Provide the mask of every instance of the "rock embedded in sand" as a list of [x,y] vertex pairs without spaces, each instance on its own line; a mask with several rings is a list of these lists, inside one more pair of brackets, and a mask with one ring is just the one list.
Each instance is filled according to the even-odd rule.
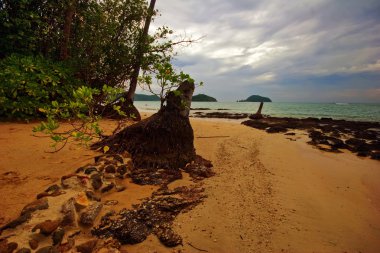
[[13,242],[8,243],[7,239],[5,239],[0,241],[0,252],[3,253],[12,253],[17,249],[18,245],[17,243]]
[[159,239],[165,246],[170,247],[174,247],[180,245],[182,245],[182,238],[170,228],[165,228],[156,233]]
[[93,191],[89,190],[84,192],[86,193],[86,195],[88,199],[93,200],[99,202],[102,200],[98,197],[96,195]]
[[104,169],[106,173],[115,173],[116,171],[116,169],[114,165],[110,164],[111,165],[107,165]]
[[39,244],[40,243],[36,240],[34,239],[30,239],[32,240],[29,240],[29,244],[30,248],[34,250],[38,248]]
[[84,253],[90,253],[94,252],[94,250],[98,243],[98,241],[97,239],[94,239],[90,240],[77,246],[76,248],[77,252]]
[[74,224],[75,220],[75,207],[74,202],[75,204],[75,199],[73,198],[71,198],[68,200],[62,205],[61,212],[63,215],[62,221],[61,224],[63,226],[71,225]]
[[65,230],[63,228],[59,227],[58,229],[53,232],[52,237],[53,244],[54,246],[60,244],[62,241],[65,234]]
[[125,173],[126,175],[127,170],[127,166],[123,164],[123,165],[118,166],[117,170],[115,171],[118,173],[123,176]]
[[96,218],[99,214],[103,206],[101,203],[95,203],[91,205],[82,212],[80,216],[80,223],[83,225],[87,226],[91,226],[93,225]]
[[28,248],[23,248],[19,249],[16,253],[31,253],[31,250]]
[[94,189],[95,190],[96,190],[100,189],[103,183],[102,180],[101,175],[98,173],[91,176],[91,184]]
[[27,213],[23,214],[14,220],[12,221],[0,228],[0,232],[7,229],[12,228],[14,228],[24,223],[30,219],[31,217],[31,212],[25,212]]
[[75,207],[77,211],[78,211],[89,206],[90,202],[87,197],[85,192],[83,192],[79,193],[74,199],[75,199]]
[[115,187],[115,185],[113,182],[109,184],[104,187],[100,190],[102,192],[100,193],[105,193],[111,190]]
[[60,220],[53,220],[55,221],[50,220],[46,220],[46,221],[40,223],[33,227],[32,232],[34,232],[38,230],[40,230],[40,233],[46,236],[50,235],[51,234],[57,229],[60,224]]
[[21,212],[21,215],[24,215],[26,213],[31,213],[37,210],[49,209],[47,208],[49,207],[47,198],[41,198],[25,206]]
[[36,253],[60,253],[56,247],[51,246],[47,246],[45,247],[44,247],[36,251]]

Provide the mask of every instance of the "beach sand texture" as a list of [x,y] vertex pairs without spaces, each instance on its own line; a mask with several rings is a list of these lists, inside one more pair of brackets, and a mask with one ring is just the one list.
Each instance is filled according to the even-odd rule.
[[[142,244],[123,246],[128,252],[202,252],[202,250],[209,252],[380,252],[380,169],[379,162],[365,158],[360,158],[350,153],[334,154],[321,151],[306,144],[307,136],[300,131],[291,141],[284,134],[270,134],[232,122],[192,119],[197,153],[213,162],[216,175],[204,181],[204,185],[208,198],[202,203],[189,212],[181,214],[175,221],[175,230],[183,237],[184,245],[173,249],[162,246],[156,238],[151,236]],[[32,124],[0,123],[0,226],[18,216],[21,209],[48,186],[59,181],[60,177],[93,160],[96,153],[74,145],[70,145],[58,153],[51,154],[43,152],[49,149],[49,140],[31,136]],[[149,187],[130,186],[126,191],[140,196],[133,196],[134,202],[152,191]],[[172,188],[177,184],[187,184],[188,178],[184,176],[183,182],[173,182]],[[108,128],[112,128],[112,123],[106,122]],[[122,196],[128,199],[128,193]]]

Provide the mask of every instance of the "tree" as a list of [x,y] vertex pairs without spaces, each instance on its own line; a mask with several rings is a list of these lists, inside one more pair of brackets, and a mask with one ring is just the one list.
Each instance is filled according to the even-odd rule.
[[195,158],[195,150],[193,142],[194,139],[193,132],[189,119],[189,113],[191,104],[191,100],[195,87],[193,82],[183,81],[176,90],[168,93],[165,99],[167,103],[154,115],[122,130],[118,133],[107,138],[93,145],[93,148],[100,148],[109,147],[109,152],[120,153],[127,151],[131,154],[134,167],[139,168],[153,169],[160,168],[175,169],[182,168]]

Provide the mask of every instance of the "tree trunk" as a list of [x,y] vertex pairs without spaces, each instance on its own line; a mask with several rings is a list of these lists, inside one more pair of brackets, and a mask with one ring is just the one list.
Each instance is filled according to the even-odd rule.
[[193,130],[190,124],[189,117],[192,96],[194,89],[194,84],[189,82],[184,82],[178,87],[177,91],[181,91],[179,96],[177,92],[170,92],[167,96],[165,105],[155,114],[148,118],[126,128],[117,134],[111,137],[93,145],[93,148],[101,148],[105,146],[110,147],[110,152],[119,153],[127,151],[131,154],[134,167],[141,168],[166,168],[173,169],[182,168],[188,163],[195,159],[195,154]]
[[145,22],[142,34],[141,35],[140,40],[137,46],[136,59],[135,64],[134,62],[133,70],[130,82],[130,86],[128,91],[126,95],[126,99],[129,100],[133,101],[133,100],[137,85],[137,82],[141,65],[142,59],[144,55],[146,48],[146,40],[148,33],[151,20],[154,10],[154,5],[155,7],[156,0],[151,0],[149,5],[148,12]]
[[260,102],[260,105],[256,113],[249,116],[250,119],[262,119],[263,117],[262,113],[261,113],[263,106],[264,102]]
[[63,29],[63,35],[62,42],[60,50],[60,58],[61,60],[65,60],[69,57],[68,48],[71,32],[71,30],[74,13],[75,13],[76,2],[75,0],[73,1],[69,1],[68,6],[66,10],[65,17],[65,21]]
[[149,5],[148,12],[140,39],[140,40],[137,46],[136,56],[136,60],[134,64],[129,87],[128,91],[124,97],[126,101],[125,104],[127,105],[122,109],[126,110],[135,116],[136,119],[142,119],[138,111],[134,105],[133,106],[133,101],[137,85],[138,78],[143,57],[146,50],[146,41],[148,34],[149,28],[154,10],[154,5],[155,7],[156,0],[151,0]]

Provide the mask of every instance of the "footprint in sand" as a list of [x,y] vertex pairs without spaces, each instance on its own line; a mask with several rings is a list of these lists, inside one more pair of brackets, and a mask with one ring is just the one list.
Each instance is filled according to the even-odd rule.
[[9,171],[0,175],[0,182],[3,184],[19,184],[23,182],[28,178],[27,176],[21,177],[21,175],[17,172],[13,171]]

